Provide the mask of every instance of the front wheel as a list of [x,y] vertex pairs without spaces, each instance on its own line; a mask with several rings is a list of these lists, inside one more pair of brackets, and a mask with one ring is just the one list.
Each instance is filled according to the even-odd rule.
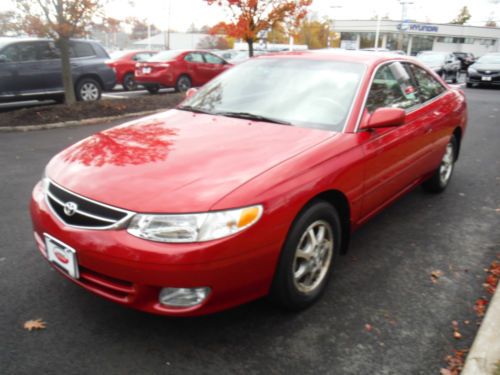
[[442,159],[439,167],[429,179],[422,184],[422,186],[426,191],[434,193],[439,193],[445,190],[448,185],[451,178],[455,163],[457,154],[457,140],[453,134],[449,142],[446,147],[444,155]]
[[125,91],[132,91],[136,89],[138,87],[137,86],[134,75],[133,73],[129,73],[125,75],[123,79],[123,87]]
[[335,207],[324,201],[316,201],[308,206],[298,217],[293,224],[289,232],[280,256],[269,296],[272,302],[281,307],[291,310],[298,310],[306,308],[311,305],[321,296],[325,289],[340,252],[341,238],[341,226],[339,216]]
[[95,80],[91,78],[84,78],[77,82],[76,89],[76,96],[78,101],[96,101],[101,98],[102,90],[101,85]]

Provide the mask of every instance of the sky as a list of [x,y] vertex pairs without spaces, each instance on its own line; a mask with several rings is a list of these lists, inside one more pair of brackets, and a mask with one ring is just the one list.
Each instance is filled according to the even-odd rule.
[[[132,16],[145,19],[163,29],[169,28],[169,18],[170,20],[170,29],[184,31],[192,24],[198,27],[205,25],[212,25],[227,18],[227,13],[221,7],[216,4],[210,6],[203,0],[132,0],[134,4],[130,5],[130,0],[106,0],[105,10],[108,16],[120,19],[124,19]],[[467,5],[472,16],[468,24],[482,26],[491,17],[500,25],[500,0],[405,0],[413,3],[408,5],[408,18],[423,22],[445,23],[451,21],[458,13],[461,7]],[[377,14],[397,20],[401,18],[401,6],[398,0],[314,0],[310,10],[320,17],[327,16],[333,19],[369,19]],[[12,0],[0,0],[0,11],[12,9],[13,5]],[[168,16],[170,7],[170,18]]]

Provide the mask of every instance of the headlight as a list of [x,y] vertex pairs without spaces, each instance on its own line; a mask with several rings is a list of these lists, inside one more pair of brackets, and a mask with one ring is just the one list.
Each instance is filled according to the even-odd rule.
[[468,73],[471,74],[477,74],[477,70],[471,67],[468,68]]
[[144,214],[138,214],[134,216],[127,230],[131,234],[137,237],[158,242],[183,243],[208,241],[222,238],[239,232],[249,227],[257,222],[262,215],[263,209],[260,205],[224,211],[218,211],[196,214],[174,214],[166,215]]

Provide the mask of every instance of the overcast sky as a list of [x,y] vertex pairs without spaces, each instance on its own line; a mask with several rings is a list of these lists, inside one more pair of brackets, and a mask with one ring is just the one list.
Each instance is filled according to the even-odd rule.
[[[184,32],[193,22],[196,26],[212,25],[228,17],[225,11],[216,4],[209,6],[202,0],[134,0],[135,5],[130,5],[130,0],[107,0],[106,12],[109,16],[120,19],[132,16],[147,19],[162,29],[166,29],[168,25],[168,10],[170,6],[170,28]],[[500,25],[500,0],[410,0],[413,4],[408,5],[408,18],[424,22],[446,23],[453,19],[464,5],[468,6],[472,16],[469,24],[482,26],[491,16]],[[401,19],[401,6],[398,0],[314,0],[311,10],[321,17],[326,16],[336,19],[369,19],[378,13],[382,16],[386,15],[391,19]],[[0,0],[0,11],[14,8],[11,0]]]

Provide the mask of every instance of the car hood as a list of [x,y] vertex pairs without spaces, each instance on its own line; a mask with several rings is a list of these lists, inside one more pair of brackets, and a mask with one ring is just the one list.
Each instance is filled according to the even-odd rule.
[[332,132],[194,113],[177,110],[169,111],[148,117],[100,132],[71,146],[53,158],[47,166],[46,173],[50,179],[69,190],[91,199],[137,212],[200,212],[209,210],[216,202],[246,182],[280,163],[337,134]]
[[496,71],[500,71],[500,64],[489,64],[475,63],[470,66],[470,67],[477,70],[485,70]]

